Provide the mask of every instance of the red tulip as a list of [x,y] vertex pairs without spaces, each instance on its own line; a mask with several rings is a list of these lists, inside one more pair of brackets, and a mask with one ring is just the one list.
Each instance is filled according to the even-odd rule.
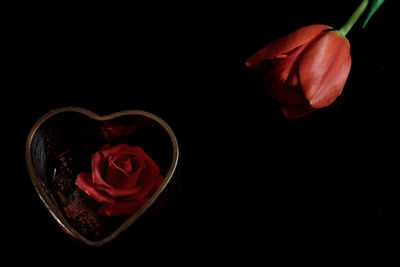
[[266,71],[265,78],[265,85],[267,90],[271,96],[277,99],[285,116],[289,118],[295,118],[303,116],[312,111],[318,109],[328,106],[341,94],[350,70],[351,65],[350,46],[349,41],[340,32],[335,30],[328,26],[316,24],[318,25],[310,25],[299,29],[283,37],[270,43],[246,60],[246,66],[257,70]]

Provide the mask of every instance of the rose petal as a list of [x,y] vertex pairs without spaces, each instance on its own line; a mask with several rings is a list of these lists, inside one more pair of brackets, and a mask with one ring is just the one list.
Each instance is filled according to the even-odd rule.
[[104,174],[104,178],[108,184],[109,184],[114,188],[122,181],[126,179],[129,175],[124,169],[119,166],[110,158],[109,157],[108,164],[106,167],[106,173]]
[[[145,152],[141,148],[137,146],[133,147],[125,145],[119,150],[119,154],[110,156],[111,161],[109,161],[109,166],[106,173],[105,178],[109,184],[110,184],[115,188],[127,188],[134,187],[137,185],[140,173],[145,165],[143,158],[144,156],[148,160],[147,158],[149,158]],[[156,167],[158,171],[158,167],[156,166]],[[151,167],[154,168],[154,166]]]
[[129,159],[119,161],[115,163],[115,164],[123,170],[126,175],[130,175],[134,170],[133,159],[127,158]]
[[125,149],[126,147],[130,147],[126,144],[120,144],[113,146],[111,146],[107,144],[98,152],[101,152],[105,158],[109,158],[107,157],[118,155],[122,149]]
[[130,160],[128,159],[117,161],[115,159],[111,159],[110,157],[108,164],[109,162],[109,167],[127,176],[129,175],[128,170],[132,170],[133,168],[133,167]]
[[112,205],[106,203],[102,205],[98,211],[99,214],[105,213],[109,216],[116,216],[127,215],[132,214],[136,212],[146,203],[147,199],[143,199],[143,200],[138,201],[118,202]]
[[318,24],[310,25],[303,27],[280,38],[270,43],[246,60],[245,64],[249,67],[258,70],[267,70],[265,65],[266,61],[281,58],[286,56],[282,55],[300,46],[320,33],[324,30],[332,28],[325,25]]
[[130,147],[126,148],[122,148],[119,152],[119,153],[112,156],[114,161],[117,162],[130,158],[133,159],[137,157],[137,153],[136,149],[133,149],[133,147]]
[[100,203],[101,202],[105,202],[110,204],[114,204],[115,200],[107,195],[100,191],[99,192],[99,188],[94,185],[92,181],[92,177],[90,173],[82,172],[78,174],[77,179],[74,183],[82,190],[96,201]]
[[114,198],[119,198],[133,196],[137,194],[141,191],[142,187],[142,186],[139,185],[139,186],[123,189],[119,189],[115,188],[111,189],[107,188],[98,188],[99,191],[101,191]]
[[146,198],[151,198],[151,197],[157,190],[160,186],[164,180],[164,177],[160,175],[159,175],[154,184],[152,188],[146,196]]
[[136,155],[143,160],[146,164],[147,165],[146,168],[149,168],[154,170],[157,172],[159,172],[159,168],[158,167],[151,157],[140,147],[138,146],[134,146],[132,151],[134,151]]
[[134,195],[126,199],[133,200],[139,200],[143,199],[147,197],[151,197],[151,192],[155,192],[163,181],[165,179],[159,173],[155,173],[155,172],[148,169],[144,169],[144,170],[141,174],[140,180],[142,180],[138,183],[142,186],[141,191]]
[[106,122],[105,122],[102,128],[104,136],[107,141],[113,141],[111,140],[115,137],[125,136],[130,134],[134,132],[138,129],[138,126],[136,125],[113,125]]
[[92,155],[92,182],[97,185],[102,187],[111,188],[113,187],[107,183],[104,179],[103,174],[104,176],[104,167],[106,164],[107,159],[103,156],[102,151],[101,149],[100,151],[99,151]]
[[131,151],[137,155],[137,157],[141,159],[142,165],[143,163],[142,169],[139,173],[137,184],[141,185],[142,187],[140,192],[134,196],[132,196],[132,199],[143,199],[152,190],[153,186],[157,183],[160,176],[160,170],[156,164],[153,160],[142,148],[138,146],[133,146],[135,147],[131,147]]
[[140,176],[140,174],[143,169],[145,165],[144,161],[142,160],[136,160],[133,167],[134,168],[134,172],[131,172],[126,178],[121,180],[118,184],[116,184],[115,188],[128,188],[137,186]]
[[[92,175],[93,183],[102,187],[108,188],[112,189],[114,184],[112,180],[107,180],[105,170],[108,165],[109,158],[113,158],[113,155],[119,155],[120,151],[128,147],[129,149],[129,146],[125,144],[120,144],[115,146],[111,146],[108,144],[104,146],[97,152],[92,156]],[[116,174],[108,176],[113,178]]]

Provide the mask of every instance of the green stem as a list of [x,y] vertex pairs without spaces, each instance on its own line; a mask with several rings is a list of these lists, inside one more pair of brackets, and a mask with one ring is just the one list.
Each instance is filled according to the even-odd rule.
[[363,0],[348,20],[339,30],[340,33],[344,36],[346,36],[353,26],[364,12],[366,9],[369,3],[369,0]]

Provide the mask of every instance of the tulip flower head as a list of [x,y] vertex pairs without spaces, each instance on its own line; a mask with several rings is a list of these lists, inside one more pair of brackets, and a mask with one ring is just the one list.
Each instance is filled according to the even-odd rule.
[[351,65],[350,47],[349,40],[339,32],[328,26],[317,24],[303,27],[281,38],[270,43],[246,60],[246,66],[256,70],[265,71],[265,86],[269,94],[278,100],[284,115],[288,118],[297,118],[305,115],[314,110],[328,106],[341,94],[349,74]]
[[330,105],[341,93],[344,87],[351,68],[350,43],[345,36],[369,6],[369,11],[363,25],[363,29],[372,16],[382,4],[384,0],[363,0],[344,25],[338,31],[329,26],[318,24],[306,26],[270,43],[246,60],[245,65],[253,69],[265,72],[265,86],[270,95],[278,100],[284,115],[289,118],[296,118],[301,117],[313,111]]

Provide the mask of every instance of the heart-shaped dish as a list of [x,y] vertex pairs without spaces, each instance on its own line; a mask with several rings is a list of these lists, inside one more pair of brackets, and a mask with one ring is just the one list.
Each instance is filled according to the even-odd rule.
[[[66,107],[53,110],[44,115],[36,122],[28,135],[25,154],[28,171],[31,179],[40,197],[49,211],[66,233],[88,245],[98,247],[110,241],[127,228],[149,209],[165,190],[167,185],[174,176],[178,161],[179,153],[177,140],[175,135],[167,123],[153,114],[139,110],[130,110],[118,112],[103,117],[83,108],[73,107]],[[139,146],[144,149],[157,165],[164,180],[158,188],[139,210],[130,215],[111,217],[104,214],[98,214],[96,203],[75,185],[76,176],[84,167],[90,165],[91,155],[104,145],[121,143]]]

